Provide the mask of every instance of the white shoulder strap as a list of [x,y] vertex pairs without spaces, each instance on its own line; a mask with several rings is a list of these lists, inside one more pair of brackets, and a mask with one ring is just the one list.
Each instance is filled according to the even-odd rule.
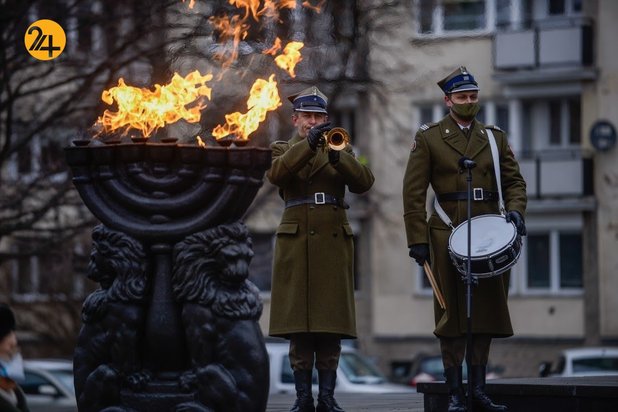
[[491,129],[487,128],[489,144],[490,144],[495,173],[497,188],[499,196],[499,208],[500,212],[503,216],[507,214],[506,213],[505,206],[502,193],[501,178],[499,158],[499,154],[495,138]]

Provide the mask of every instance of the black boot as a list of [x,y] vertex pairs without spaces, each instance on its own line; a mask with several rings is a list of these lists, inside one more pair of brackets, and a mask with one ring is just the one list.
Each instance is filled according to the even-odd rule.
[[504,405],[495,404],[487,395],[485,392],[486,372],[486,365],[473,365],[471,368],[469,381],[472,386],[473,404],[475,409],[479,408],[484,411],[499,412],[505,412],[509,409]]
[[295,385],[297,398],[290,412],[315,412],[312,394],[312,370],[296,370],[294,374]]
[[462,366],[454,367],[446,368],[444,372],[449,395],[448,412],[466,412],[466,401],[463,389],[462,378]]
[[334,398],[334,392],[336,381],[336,370],[318,370],[319,386],[318,401],[316,409],[316,412],[346,412],[342,409],[341,409]]

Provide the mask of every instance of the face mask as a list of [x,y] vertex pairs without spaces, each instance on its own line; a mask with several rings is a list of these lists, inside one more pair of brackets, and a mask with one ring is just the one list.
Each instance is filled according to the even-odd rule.
[[21,353],[16,353],[9,361],[0,360],[0,376],[4,376],[12,379],[18,382],[23,382],[25,379],[24,371],[23,360]]
[[480,105],[477,103],[470,103],[456,104],[454,103],[451,108],[452,111],[456,116],[465,121],[469,121],[473,119],[480,110]]

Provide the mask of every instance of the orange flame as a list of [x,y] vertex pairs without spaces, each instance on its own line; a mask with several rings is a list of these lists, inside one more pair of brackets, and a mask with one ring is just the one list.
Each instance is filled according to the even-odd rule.
[[274,79],[274,74],[269,77],[268,81],[261,79],[257,79],[254,83],[250,91],[250,95],[247,101],[248,112],[242,114],[238,112],[225,115],[226,125],[217,125],[213,130],[212,135],[218,140],[233,134],[237,138],[243,140],[248,140],[248,136],[259,127],[259,124],[265,120],[267,112],[275,109],[282,105],[277,88],[277,83]]
[[294,71],[296,64],[302,60],[302,56],[299,50],[305,45],[301,42],[289,42],[285,47],[282,54],[276,57],[275,58],[275,63],[281,68],[287,71],[293,79],[295,76],[295,71]]
[[148,137],[159,128],[183,119],[191,123],[199,122],[201,115],[201,110],[205,108],[204,98],[210,99],[212,89],[205,84],[212,79],[212,74],[201,75],[197,70],[190,73],[184,78],[175,73],[169,84],[163,86],[156,84],[154,91],[126,85],[123,78],[119,78],[118,85],[102,92],[101,100],[110,105],[116,101],[118,108],[117,112],[106,110],[97,120],[96,125],[101,125],[106,133],[124,128],[123,134],[127,133],[131,128],[140,130],[144,137]]
[[318,13],[320,13],[322,7],[326,0],[320,0],[317,5],[312,5],[309,0],[305,0],[304,2],[303,0],[302,6],[313,10]]
[[279,37],[277,37],[272,47],[264,51],[263,50],[263,54],[266,54],[275,56],[277,53],[281,48],[281,41]]
[[[222,51],[216,53],[216,59],[223,60],[222,67],[224,68],[228,67],[238,58],[238,48],[239,42],[247,36],[249,26],[244,23],[246,19],[239,20],[239,16],[235,15],[230,18],[228,16],[212,17],[209,20],[214,27],[219,33],[221,43],[225,43],[231,40],[232,42],[231,52],[227,47]],[[226,58],[226,53],[230,56]]]
[[294,70],[296,65],[302,60],[302,56],[300,50],[305,44],[301,42],[291,42],[286,45],[281,55],[276,56],[278,52],[281,48],[281,40],[277,37],[272,47],[264,51],[263,54],[268,54],[276,57],[274,60],[277,66],[288,72],[292,78],[296,76]]
[[[193,9],[193,8],[195,5],[196,0],[190,0],[189,5],[189,9]],[[185,3],[185,0],[182,0],[183,3]]]

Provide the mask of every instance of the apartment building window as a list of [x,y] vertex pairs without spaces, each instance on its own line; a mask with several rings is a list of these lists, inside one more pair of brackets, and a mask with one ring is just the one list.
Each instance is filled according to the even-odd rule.
[[552,230],[542,233],[532,233],[527,236],[525,248],[527,257],[526,266],[527,275],[525,289],[529,292],[545,292],[558,293],[572,291],[579,291],[583,287],[582,274],[583,269],[582,250],[582,238],[581,233],[570,230]]
[[566,15],[572,13],[580,13],[582,9],[582,0],[548,0],[547,7],[548,15],[553,16],[559,16]]
[[577,96],[546,100],[536,99],[522,101],[522,109],[520,123],[522,127],[524,149],[528,152],[551,149],[577,148],[581,143],[581,99]]
[[488,13],[488,10],[493,10],[496,0],[416,0],[416,10],[418,33],[422,35],[446,35],[474,31],[474,32],[485,31],[493,26],[495,19],[495,13]]
[[[82,298],[84,293],[83,280],[77,278],[85,276],[84,256],[77,255],[77,248],[72,250],[70,245],[65,244],[54,247],[47,246],[41,252],[33,249],[32,240],[17,240],[12,250],[17,255],[12,261],[12,286],[11,290],[13,297],[18,300],[34,300],[47,299],[53,296],[75,297],[78,292],[77,298]],[[80,268],[80,272],[74,271],[75,267]],[[76,258],[80,262],[75,262]]]

